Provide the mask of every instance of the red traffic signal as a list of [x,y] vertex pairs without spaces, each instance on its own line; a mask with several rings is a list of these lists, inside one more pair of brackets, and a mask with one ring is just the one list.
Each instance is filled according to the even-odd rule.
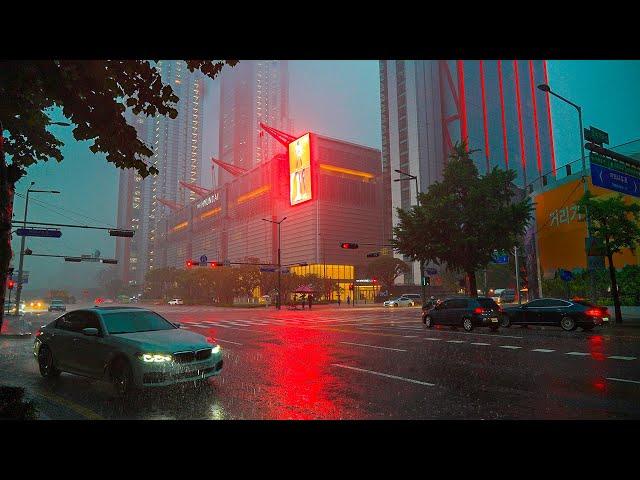
[[349,289],[351,292],[354,288],[354,285],[353,284],[349,284]]
[[355,249],[359,248],[358,244],[356,243],[352,243],[344,242],[346,243],[341,243],[341,248],[346,249]]
[[192,260],[187,260],[186,263],[186,267],[189,268],[190,268],[196,263]]
[[12,280],[9,280],[7,286],[9,290],[10,288],[10,290],[14,288],[15,284],[16,283]]
[[222,262],[212,261],[211,263],[210,261],[210,266],[213,268],[224,266]]

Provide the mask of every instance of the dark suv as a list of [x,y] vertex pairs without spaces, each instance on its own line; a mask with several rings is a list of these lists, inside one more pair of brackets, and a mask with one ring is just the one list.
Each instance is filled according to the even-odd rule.
[[499,327],[499,321],[501,314],[501,309],[492,298],[484,297],[450,297],[439,303],[435,307],[424,309],[422,318],[423,322],[429,328],[436,324],[454,326],[462,326],[464,330],[470,332],[475,327],[489,327],[492,331],[496,331]]

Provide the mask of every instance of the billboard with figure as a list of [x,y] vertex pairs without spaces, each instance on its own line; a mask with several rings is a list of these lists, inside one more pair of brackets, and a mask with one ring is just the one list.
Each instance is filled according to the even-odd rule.
[[310,136],[311,135],[307,134],[289,143],[289,164],[290,186],[290,204],[293,206],[307,201],[312,199],[311,181]]

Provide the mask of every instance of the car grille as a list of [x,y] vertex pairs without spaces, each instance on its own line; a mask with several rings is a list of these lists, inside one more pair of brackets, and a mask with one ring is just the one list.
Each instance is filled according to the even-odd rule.
[[195,352],[191,351],[187,351],[183,352],[177,352],[173,354],[173,360],[177,363],[189,363],[194,361],[195,359]]
[[185,379],[183,378],[199,377],[207,374],[214,371],[215,367],[210,367],[200,370],[195,370],[173,374],[172,378],[176,380]]
[[206,349],[202,349],[195,352],[195,356],[196,360],[201,361],[199,360],[204,360],[210,357],[212,352],[210,347]]
[[173,354],[173,358],[176,363],[190,363],[196,361],[201,361],[210,358],[211,354],[211,348],[208,348],[195,351],[189,351],[177,352]]

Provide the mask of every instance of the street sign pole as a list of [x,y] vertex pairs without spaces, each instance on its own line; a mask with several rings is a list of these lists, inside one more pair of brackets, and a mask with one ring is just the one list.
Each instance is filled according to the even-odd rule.
[[514,246],[515,266],[516,288],[518,299],[518,303],[521,304],[520,282],[519,281],[519,269],[518,254],[518,250],[517,246]]

